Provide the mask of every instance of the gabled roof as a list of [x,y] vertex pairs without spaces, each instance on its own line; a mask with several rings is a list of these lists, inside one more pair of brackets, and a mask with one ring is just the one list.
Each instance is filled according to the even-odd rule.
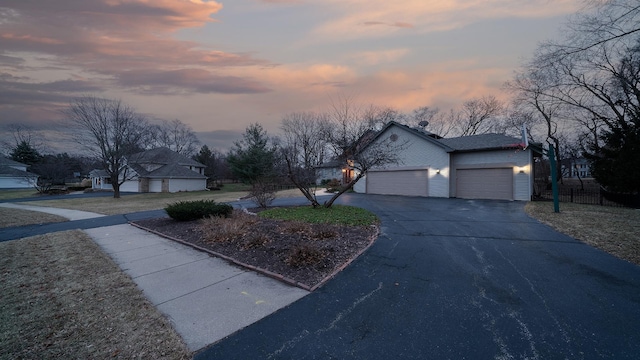
[[161,147],[134,154],[129,157],[129,164],[133,164],[137,163],[142,164],[159,164],[163,165],[172,164],[178,164],[183,166],[206,167],[205,165],[182,155],[165,147]]
[[434,134],[421,129],[412,128],[408,126],[398,123],[394,121],[390,121],[371,139],[369,143],[373,142],[389,129],[390,127],[395,126],[404,129],[413,133],[425,140],[442,148],[448,152],[454,151],[454,149],[443,143],[439,140],[433,137]]
[[153,178],[192,178],[200,178],[205,179],[207,177],[192,170],[187,169],[182,165],[174,163],[175,164],[169,164],[161,167],[144,175],[144,177]]
[[0,177],[8,177],[12,178],[17,177],[38,177],[38,175],[30,172],[14,168],[13,166],[0,165]]
[[456,152],[467,152],[493,150],[508,149],[515,149],[522,148],[521,139],[499,134],[482,134],[478,135],[464,136],[461,137],[441,139],[439,141],[453,149]]
[[28,167],[28,165],[21,163],[5,157],[4,156],[0,156],[0,166],[11,166]]

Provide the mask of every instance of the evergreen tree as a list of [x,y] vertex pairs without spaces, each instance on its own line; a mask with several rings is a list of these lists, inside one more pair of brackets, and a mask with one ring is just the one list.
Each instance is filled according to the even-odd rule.
[[234,175],[244,182],[253,184],[260,180],[274,176],[274,167],[276,147],[269,145],[269,139],[267,133],[262,126],[256,123],[249,126],[245,131],[242,141],[236,142],[234,147],[229,153],[227,157],[227,161]]
[[32,165],[38,163],[42,157],[42,156],[30,143],[23,139],[21,142],[17,144],[15,148],[11,150],[10,156],[12,160],[28,165]]
[[591,170],[592,174],[597,181],[611,191],[640,194],[640,124],[636,121],[626,128],[618,127],[604,133],[601,137],[605,145],[597,149],[592,148],[593,154],[585,154],[586,158],[591,162]]

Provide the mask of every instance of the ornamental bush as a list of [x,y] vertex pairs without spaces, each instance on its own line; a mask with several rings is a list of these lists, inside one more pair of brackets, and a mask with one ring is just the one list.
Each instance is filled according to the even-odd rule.
[[171,204],[164,209],[171,218],[178,221],[190,221],[210,217],[228,217],[232,214],[233,208],[231,205],[225,204],[218,204],[213,200],[199,200],[195,201],[182,201],[172,204]]

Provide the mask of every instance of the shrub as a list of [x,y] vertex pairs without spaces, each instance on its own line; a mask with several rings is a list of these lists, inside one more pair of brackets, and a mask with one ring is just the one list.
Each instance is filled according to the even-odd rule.
[[190,221],[210,217],[229,217],[232,213],[233,207],[227,204],[216,204],[214,200],[198,200],[196,201],[181,201],[170,205],[165,208],[165,210],[172,219],[179,221]]
[[259,181],[254,183],[250,191],[250,194],[255,204],[261,208],[267,208],[276,197],[276,193],[272,184],[267,183],[265,182]]
[[326,188],[328,192],[338,192],[340,189],[342,185],[339,179],[332,179],[326,183]]
[[320,249],[307,245],[299,245],[289,250],[289,254],[285,262],[289,265],[296,268],[315,265],[322,261],[326,256]]
[[257,220],[256,216],[249,215],[236,209],[229,218],[211,217],[203,220],[199,228],[202,234],[204,242],[223,242],[232,241],[242,237],[247,231]]

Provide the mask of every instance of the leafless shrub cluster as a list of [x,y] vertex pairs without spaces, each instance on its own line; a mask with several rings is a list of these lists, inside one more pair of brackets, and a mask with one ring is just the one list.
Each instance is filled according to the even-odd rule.
[[303,222],[293,221],[286,221],[279,224],[279,229],[282,233],[291,234],[304,234],[310,232],[311,228],[309,224]]
[[241,237],[250,230],[251,225],[255,224],[258,220],[256,217],[245,213],[241,211],[235,210],[230,218],[212,217],[201,220],[200,230],[202,234],[202,237],[205,242],[223,242],[232,241]]
[[293,267],[300,267],[316,265],[320,262],[326,257],[326,253],[319,249],[313,246],[309,245],[301,245],[291,249],[287,258],[286,261],[287,264]]

